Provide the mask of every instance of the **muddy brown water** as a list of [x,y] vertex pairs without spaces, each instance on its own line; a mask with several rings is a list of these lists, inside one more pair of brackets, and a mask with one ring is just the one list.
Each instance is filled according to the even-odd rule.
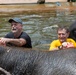
[[17,4],[11,5],[13,4],[5,5],[0,5],[0,37],[3,37],[4,36],[9,32],[11,27],[9,23],[8,24],[8,19],[15,17],[20,17],[23,21],[23,30],[27,33],[28,33],[31,38],[33,47],[34,48],[45,50],[48,50],[49,48],[49,44],[50,44],[52,40],[57,39],[57,37],[56,30],[59,25],[63,25],[67,27],[69,27],[76,19],[76,3],[68,3],[64,2],[66,3],[60,3],[61,5],[59,6],[55,3],[39,4]]

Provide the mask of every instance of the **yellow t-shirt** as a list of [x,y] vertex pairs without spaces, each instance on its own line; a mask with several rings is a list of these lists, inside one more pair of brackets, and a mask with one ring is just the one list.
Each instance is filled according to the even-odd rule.
[[[57,47],[62,45],[62,43],[58,40],[54,40],[50,45],[50,50],[49,48],[50,51],[54,49],[54,48],[58,48]],[[66,42],[74,43],[73,44],[75,48],[76,46],[76,44],[74,40],[69,38],[68,38]]]

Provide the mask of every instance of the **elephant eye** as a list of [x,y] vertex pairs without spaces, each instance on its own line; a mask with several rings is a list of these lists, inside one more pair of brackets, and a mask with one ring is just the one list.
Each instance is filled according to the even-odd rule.
[[74,35],[76,35],[76,28],[73,32]]

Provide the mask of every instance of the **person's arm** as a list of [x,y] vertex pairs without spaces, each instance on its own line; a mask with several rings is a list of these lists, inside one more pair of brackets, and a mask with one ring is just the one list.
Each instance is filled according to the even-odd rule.
[[71,41],[73,44],[76,49],[76,43],[72,38]]
[[60,49],[57,47],[56,46],[56,42],[54,40],[50,45],[49,51],[58,50]]
[[26,40],[22,38],[18,39],[5,38],[1,38],[1,42],[2,41],[5,43],[11,43],[17,46],[24,46],[22,45],[26,44]]

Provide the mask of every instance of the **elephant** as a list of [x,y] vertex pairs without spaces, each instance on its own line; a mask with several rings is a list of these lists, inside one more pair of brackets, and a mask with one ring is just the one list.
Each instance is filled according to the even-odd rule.
[[46,50],[47,51],[43,50],[37,50],[31,49],[33,50],[29,49],[17,48],[14,47],[14,48],[0,46],[0,67],[1,67],[11,73],[11,75],[76,75],[76,49],[74,48],[63,50],[48,51]]

